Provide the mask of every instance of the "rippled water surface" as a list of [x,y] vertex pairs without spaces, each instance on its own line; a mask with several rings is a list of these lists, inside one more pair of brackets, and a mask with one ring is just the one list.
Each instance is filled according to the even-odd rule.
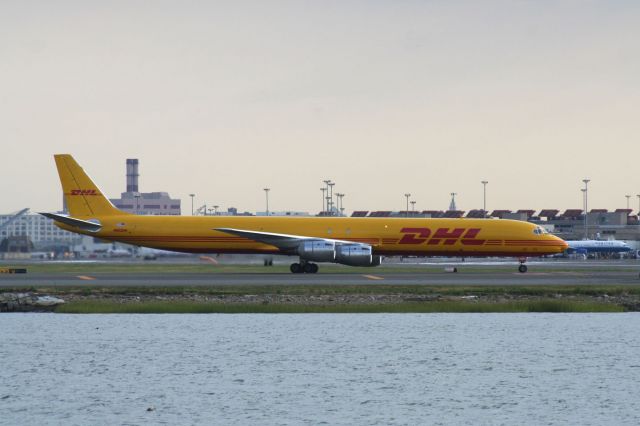
[[212,315],[95,315],[1,314],[0,319],[0,424],[405,424],[640,424],[640,314],[540,314]]

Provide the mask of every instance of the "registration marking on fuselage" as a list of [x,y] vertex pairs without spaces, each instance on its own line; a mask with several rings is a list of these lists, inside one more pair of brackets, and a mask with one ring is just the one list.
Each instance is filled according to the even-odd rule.
[[373,280],[382,280],[385,278],[377,276],[373,275],[363,275],[363,277]]
[[76,277],[82,280],[95,280],[96,278],[90,276],[81,275],[79,276]]

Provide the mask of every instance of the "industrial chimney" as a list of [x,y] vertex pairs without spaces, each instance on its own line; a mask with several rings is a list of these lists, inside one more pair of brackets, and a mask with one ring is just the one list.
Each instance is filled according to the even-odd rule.
[[138,185],[138,178],[139,176],[138,171],[138,159],[126,159],[127,183],[127,187],[126,192],[139,192]]

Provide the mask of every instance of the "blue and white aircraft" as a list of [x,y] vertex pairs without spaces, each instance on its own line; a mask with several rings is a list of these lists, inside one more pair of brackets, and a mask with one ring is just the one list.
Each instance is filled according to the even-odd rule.
[[585,255],[591,253],[617,253],[628,252],[633,249],[623,241],[607,240],[575,240],[573,241],[566,241],[569,246],[565,252],[568,254],[572,254],[576,253]]

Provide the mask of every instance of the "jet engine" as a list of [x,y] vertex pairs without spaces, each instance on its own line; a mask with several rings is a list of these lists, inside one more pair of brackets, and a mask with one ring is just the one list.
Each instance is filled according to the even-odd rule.
[[381,257],[377,255],[372,255],[372,247],[365,244],[342,244],[336,246],[336,253],[335,262],[351,266],[377,266],[381,264]]
[[298,254],[300,258],[308,261],[325,262],[334,262],[336,258],[336,247],[335,242],[323,240],[310,240],[301,242],[298,247]]

